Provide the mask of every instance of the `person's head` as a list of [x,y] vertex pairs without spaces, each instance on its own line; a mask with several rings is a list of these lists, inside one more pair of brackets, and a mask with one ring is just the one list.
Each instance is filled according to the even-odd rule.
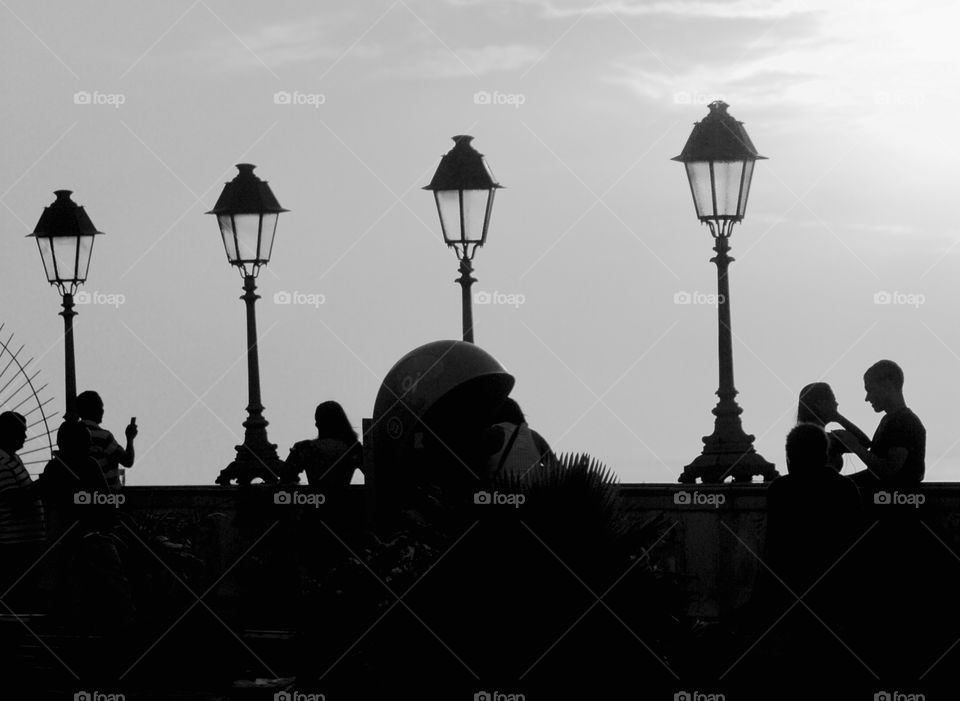
[[822,382],[816,382],[807,385],[800,391],[797,418],[797,423],[815,423],[823,426],[836,413],[838,406],[834,393],[829,384]]
[[0,448],[10,453],[14,453],[22,448],[26,440],[27,430],[25,417],[18,413],[11,411],[0,413]]
[[80,422],[68,419],[62,423],[57,432],[57,446],[61,455],[66,456],[85,456],[89,455],[91,438],[90,433],[86,426]]
[[103,417],[104,411],[103,401],[97,392],[89,390],[79,394],[76,399],[76,409],[77,413],[81,419],[91,420],[96,423],[100,423]]
[[315,423],[320,438],[334,438],[349,444],[357,442],[358,438],[341,405],[335,401],[325,401],[317,406],[315,412]]
[[886,411],[903,403],[903,393],[904,375],[902,370],[893,360],[881,360],[871,366],[864,374],[865,401],[869,403],[876,412]]
[[828,458],[828,439],[822,427],[811,423],[805,423],[796,425],[788,434],[786,440],[786,456],[788,473],[796,474],[825,466]]
[[509,423],[519,425],[525,422],[525,417],[518,403],[514,399],[507,397],[495,412],[494,419],[494,423]]

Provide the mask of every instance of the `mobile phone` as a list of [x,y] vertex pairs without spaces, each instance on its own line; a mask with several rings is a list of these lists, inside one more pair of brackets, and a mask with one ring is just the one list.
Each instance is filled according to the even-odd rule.
[[130,422],[130,424],[135,426],[136,424],[136,417],[131,417]]

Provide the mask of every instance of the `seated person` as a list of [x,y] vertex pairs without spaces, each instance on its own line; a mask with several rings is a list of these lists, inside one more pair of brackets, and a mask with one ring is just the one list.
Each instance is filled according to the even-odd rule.
[[[766,561],[774,577],[783,581],[797,596],[801,596],[835,564],[860,535],[860,496],[852,483],[827,465],[828,439],[821,428],[812,424],[800,424],[791,430],[786,440],[787,475],[774,479],[767,491],[768,515],[766,552]],[[816,587],[821,592],[831,590],[821,583]]]
[[341,405],[334,401],[326,401],[317,406],[315,413],[315,422],[318,432],[317,438],[300,441],[293,445],[285,462],[286,466],[285,481],[297,482],[301,472],[306,472],[308,485],[315,486],[345,487],[350,484],[355,471],[362,468],[362,446]]

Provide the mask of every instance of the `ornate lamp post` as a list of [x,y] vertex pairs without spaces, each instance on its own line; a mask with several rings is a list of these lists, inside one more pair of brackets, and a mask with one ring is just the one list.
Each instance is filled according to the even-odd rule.
[[73,296],[78,288],[87,278],[94,240],[95,236],[104,234],[97,230],[83,208],[72,201],[70,190],[59,190],[54,193],[57,199],[43,211],[33,233],[27,235],[36,239],[49,284],[57,286],[62,298],[63,311],[59,313],[64,318],[66,413],[68,417],[75,417],[76,383],[75,356],[73,330],[74,305]]
[[206,214],[216,214],[228,261],[240,270],[243,277],[245,294],[241,298],[246,302],[248,370],[248,416],[244,423],[245,433],[243,444],[236,447],[237,455],[234,461],[220,473],[217,482],[225,485],[234,477],[241,483],[249,483],[253,477],[260,477],[266,482],[276,482],[282,465],[276,451],[276,446],[268,441],[266,428],[268,423],[263,414],[264,408],[261,402],[255,307],[257,298],[255,281],[261,267],[270,261],[279,213],[288,211],[280,206],[268,185],[253,173],[255,166],[250,164],[237,164],[239,172],[234,179],[226,184],[214,208]]
[[496,189],[500,188],[482,154],[478,153],[471,145],[472,136],[459,135],[452,137],[456,144],[442,159],[429,185],[422,188],[434,192],[437,207],[445,243],[456,251],[460,264],[460,277],[455,281],[462,286],[462,311],[463,341],[474,342],[472,311],[471,287],[474,282],[472,262],[476,249],[485,243]]
[[778,475],[773,465],[762,458],[753,447],[754,436],[744,433],[740,417],[742,411],[735,397],[728,269],[734,259],[729,256],[729,239],[734,225],[744,217],[755,161],[766,158],[759,155],[742,124],[727,113],[727,103],[716,101],[709,105],[709,114],[695,126],[681,154],[673,159],[684,163],[698,218],[707,225],[713,238],[718,280],[718,304],[719,400],[713,411],[715,418],[714,433],[703,438],[703,453],[685,468],[678,481],[692,484],[698,477],[704,482],[722,482],[729,474],[737,481],[750,481],[754,475],[762,475],[766,481]]

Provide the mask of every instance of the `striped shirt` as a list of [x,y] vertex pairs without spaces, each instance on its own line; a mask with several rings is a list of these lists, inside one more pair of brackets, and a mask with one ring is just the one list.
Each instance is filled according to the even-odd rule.
[[125,452],[109,430],[101,428],[99,424],[89,419],[84,419],[83,423],[89,430],[91,437],[90,455],[99,465],[111,491],[117,492],[121,490],[120,469],[119,462]]
[[0,448],[0,545],[15,544],[43,541],[45,537],[44,514],[42,502],[38,494],[25,502],[19,501],[17,491],[29,488],[32,481],[21,459],[15,454],[10,454]]

